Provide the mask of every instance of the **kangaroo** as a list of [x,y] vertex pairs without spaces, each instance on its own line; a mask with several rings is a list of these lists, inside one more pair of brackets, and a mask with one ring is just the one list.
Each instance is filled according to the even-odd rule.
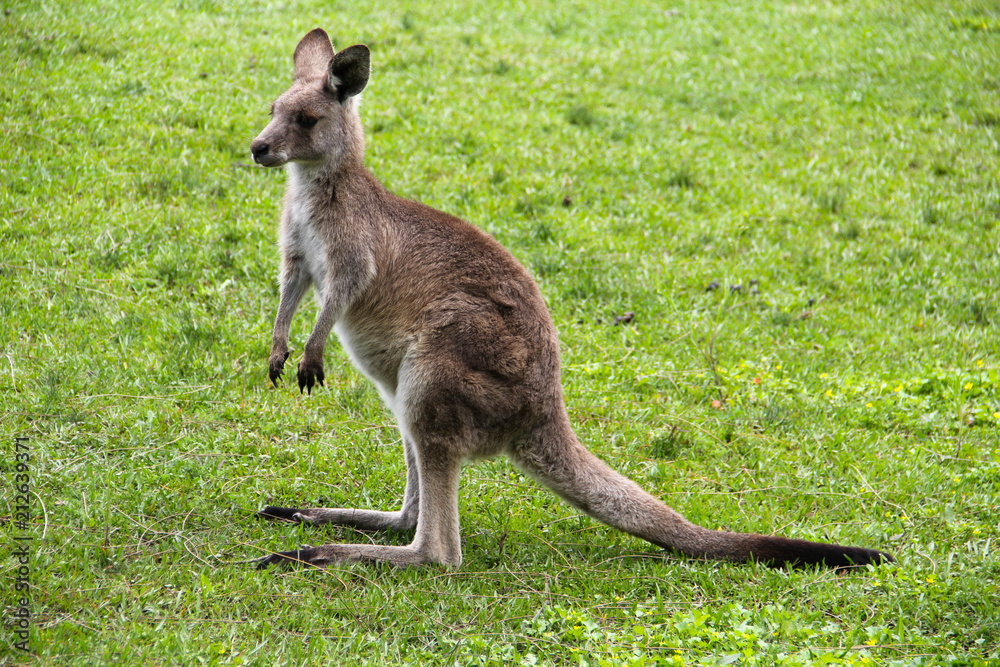
[[258,568],[294,561],[318,566],[351,561],[384,562],[399,566],[462,563],[458,505],[459,478],[463,462],[503,454],[529,476],[548,486],[568,504],[612,527],[690,557],[737,562],[758,561],[774,567],[820,565],[839,569],[894,561],[882,551],[771,536],[713,530],[698,526],[611,468],[582,445],[572,429],[563,400],[557,333],[538,286],[523,266],[492,237],[463,220],[391,194],[364,165],[365,142],[357,102],[370,77],[370,51],[359,44],[336,53],[326,32],[315,28],[300,41],[294,52],[294,82],[271,106],[272,118],[250,147],[255,162],[270,169],[285,166],[289,177],[280,228],[280,295],[269,360],[269,378],[277,388],[289,355],[288,338],[292,317],[307,288],[314,287],[320,311],[296,370],[300,393],[324,384],[323,353],[329,333],[334,330],[352,361],[375,385],[399,424],[407,471],[402,508],[391,512],[358,509],[265,507],[259,516],[313,524],[333,523],[368,530],[416,530],[410,545],[329,544],[270,554],[258,561]]

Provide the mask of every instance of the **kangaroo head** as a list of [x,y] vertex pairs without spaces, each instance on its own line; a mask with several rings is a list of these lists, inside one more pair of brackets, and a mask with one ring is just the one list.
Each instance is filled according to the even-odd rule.
[[266,167],[278,167],[291,162],[338,168],[350,158],[362,158],[364,149],[364,139],[355,98],[365,89],[370,73],[370,51],[365,45],[355,45],[336,53],[326,32],[318,28],[307,34],[297,45],[294,55],[294,81],[290,88],[275,101],[271,108],[271,120],[250,146],[254,161]]

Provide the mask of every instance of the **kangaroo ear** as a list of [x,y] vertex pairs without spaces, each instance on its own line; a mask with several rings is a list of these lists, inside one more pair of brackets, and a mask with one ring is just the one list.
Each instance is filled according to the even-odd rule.
[[366,86],[370,75],[370,51],[366,45],[355,45],[338,52],[329,63],[327,88],[336,95],[341,105],[348,99],[361,93]]
[[295,80],[319,77],[324,76],[328,64],[334,56],[334,50],[330,38],[322,28],[316,28],[303,37],[297,46],[293,56]]

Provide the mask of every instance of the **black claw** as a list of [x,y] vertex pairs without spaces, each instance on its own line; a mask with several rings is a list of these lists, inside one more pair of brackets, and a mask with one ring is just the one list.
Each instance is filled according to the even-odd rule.
[[308,362],[304,360],[298,364],[297,377],[300,393],[307,392],[311,395],[311,389],[317,385],[324,386],[325,376],[323,369],[322,363]]
[[306,372],[300,372],[298,375],[298,382],[301,394],[305,389],[311,396],[311,391],[316,382],[315,377],[312,373]]
[[282,379],[284,371],[284,365],[289,355],[287,351],[279,364],[275,364],[273,363],[269,364],[269,377],[274,387],[278,387],[278,380]]
[[296,521],[293,516],[301,510],[297,509],[274,506],[268,506],[256,514],[260,518],[270,520],[278,519],[279,520]]
[[[297,554],[297,552],[285,552],[281,553],[275,553],[264,557],[258,560],[256,566],[256,570],[263,570],[272,565],[281,565],[289,562],[289,558],[288,554]],[[298,560],[296,556],[295,560]]]
[[313,549],[310,547],[303,547],[299,549],[283,552],[276,552],[257,560],[256,570],[262,570],[266,569],[271,565],[312,565],[312,553]]

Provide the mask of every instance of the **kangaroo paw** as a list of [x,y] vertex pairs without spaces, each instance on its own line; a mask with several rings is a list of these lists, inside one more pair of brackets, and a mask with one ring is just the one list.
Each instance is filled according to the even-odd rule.
[[296,509],[274,506],[268,506],[256,514],[259,518],[269,520],[283,520],[287,521],[298,522],[300,519],[295,516],[299,514],[300,510]]
[[256,560],[256,569],[261,570],[267,569],[271,565],[283,566],[292,565],[312,565],[318,567],[322,567],[328,565],[330,561],[322,557],[322,554],[315,548],[308,545],[304,545],[298,549],[282,552],[277,552]]
[[300,392],[306,389],[310,395],[314,385],[324,386],[325,376],[322,361],[308,361],[304,359],[298,364],[297,376]]
[[289,355],[289,351],[285,351],[282,356],[281,352],[272,354],[269,360],[269,378],[272,382],[273,386],[278,387],[278,380],[282,377],[284,370],[284,365]]

